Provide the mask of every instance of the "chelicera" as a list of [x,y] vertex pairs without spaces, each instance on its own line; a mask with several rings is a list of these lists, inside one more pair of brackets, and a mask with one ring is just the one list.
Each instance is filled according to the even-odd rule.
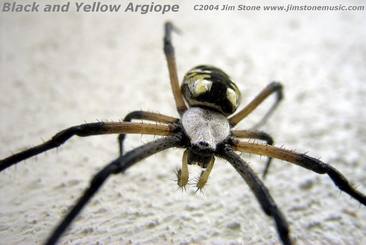
[[[215,162],[215,157],[219,157],[228,161],[243,178],[253,192],[264,212],[274,220],[281,242],[286,245],[293,244],[288,223],[263,183],[248,164],[235,151],[267,156],[268,158],[263,175],[264,177],[268,171],[272,158],[284,160],[320,174],[327,174],[340,190],[345,192],[366,206],[366,199],[365,195],[356,190],[342,174],[332,166],[312,157],[273,146],[273,139],[269,134],[257,130],[268,118],[282,99],[282,85],[277,82],[272,82],[266,87],[247,105],[236,113],[240,100],[241,95],[237,86],[226,73],[216,67],[205,65],[196,66],[184,76],[182,85],[180,88],[176,67],[174,50],[171,35],[175,29],[171,22],[165,23],[164,50],[168,66],[171,86],[179,118],[143,111],[133,111],[126,116],[123,122],[106,122],[88,123],[68,128],[58,133],[44,143],[10,156],[0,161],[0,172],[21,161],[61,145],[73,136],[87,136],[107,134],[118,134],[120,156],[108,164],[93,177],[89,187],[88,187],[49,237],[45,244],[55,244],[79,213],[111,175],[120,173],[147,157],[169,148],[176,147],[185,149],[182,158],[182,167],[177,172],[177,183],[179,187],[185,188],[189,180],[188,164],[197,164],[203,169],[196,185],[196,189],[201,189],[205,186]],[[235,126],[258,107],[265,100],[272,94],[276,95],[276,101],[260,122],[252,130],[233,130]],[[146,134],[159,135],[163,137],[124,153],[123,144],[126,134]],[[263,144],[247,142],[240,139],[256,139],[264,142]],[[136,123],[131,120],[147,120],[155,123]]]

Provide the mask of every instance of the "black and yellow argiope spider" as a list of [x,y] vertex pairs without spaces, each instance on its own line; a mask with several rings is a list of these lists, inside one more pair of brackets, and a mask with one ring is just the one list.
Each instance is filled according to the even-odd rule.
[[[225,159],[234,167],[247,183],[258,200],[264,212],[274,219],[279,236],[283,244],[293,244],[289,234],[289,226],[284,216],[272,198],[268,190],[250,167],[235,151],[268,156],[267,164],[263,176],[267,173],[272,158],[276,158],[290,162],[320,174],[327,174],[339,188],[366,206],[366,199],[365,195],[354,189],[342,174],[331,166],[312,157],[272,146],[273,142],[271,136],[261,131],[254,130],[232,130],[236,125],[253,111],[268,97],[272,94],[276,94],[276,101],[265,116],[256,126],[264,123],[282,99],[282,85],[277,82],[272,82],[253,99],[248,105],[232,116],[239,105],[240,97],[240,92],[238,88],[228,75],[221,70],[212,66],[203,65],[194,67],[184,77],[181,89],[179,86],[173,45],[171,39],[172,31],[176,30],[169,21],[165,24],[164,47],[164,52],[166,56],[174,99],[180,119],[155,113],[140,111],[135,111],[128,114],[122,122],[106,122],[88,123],[68,128],[60,132],[44,143],[13,155],[0,161],[0,171],[5,169],[25,159],[59,146],[75,135],[80,137],[105,134],[119,134],[119,142],[120,156],[97,173],[92,180],[90,185],[48,239],[46,244],[55,244],[74,219],[95,194],[110,175],[123,172],[131,166],[145,158],[163,150],[174,147],[185,148],[182,161],[182,168],[177,173],[179,187],[183,188],[187,185],[189,177],[188,164],[198,164],[203,170],[196,185],[197,189],[202,189],[206,183],[215,161],[215,156]],[[165,136],[123,154],[123,143],[126,134],[148,134]],[[263,140],[268,144],[252,143],[238,140],[239,138]],[[145,124],[130,122],[135,119],[148,120],[161,124]]]

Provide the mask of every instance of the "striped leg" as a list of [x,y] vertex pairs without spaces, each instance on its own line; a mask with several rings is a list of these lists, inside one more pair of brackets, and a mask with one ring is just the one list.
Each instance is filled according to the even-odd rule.
[[175,54],[171,36],[172,31],[177,31],[177,30],[171,22],[166,22],[165,24],[164,45],[164,51],[166,58],[168,66],[169,73],[171,86],[173,93],[178,113],[182,116],[183,112],[187,110],[187,108],[184,102],[182,94],[180,89],[175,58]]
[[4,159],[0,160],[0,172],[5,169],[21,161],[41,153],[57,147],[63,144],[73,136],[78,136],[83,137],[95,135],[108,134],[128,133],[135,134],[149,134],[166,136],[168,135],[172,135],[176,128],[172,125],[164,125],[146,124],[126,122],[98,122],[96,123],[89,123],[71,127],[59,132],[50,139],[42,144],[36,146],[24,151],[15,154]]
[[356,190],[344,176],[337,170],[331,166],[317,159],[311,157],[304,154],[300,154],[287,150],[268,145],[254,144],[245,142],[235,141],[234,139],[233,145],[233,149],[243,152],[251,153],[259,155],[264,155],[270,157],[276,158],[293,163],[302,167],[313,171],[319,174],[327,174],[332,180],[339,189],[345,192],[355,199],[362,203],[364,205],[366,205],[366,196],[362,193]]

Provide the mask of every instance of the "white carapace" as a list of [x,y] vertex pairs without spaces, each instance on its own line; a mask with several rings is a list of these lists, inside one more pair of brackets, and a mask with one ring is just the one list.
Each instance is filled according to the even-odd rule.
[[190,140],[192,145],[204,145],[208,146],[212,151],[216,150],[216,146],[227,138],[230,134],[230,126],[227,118],[221,113],[211,110],[198,107],[190,107],[182,116],[182,124],[184,129]]

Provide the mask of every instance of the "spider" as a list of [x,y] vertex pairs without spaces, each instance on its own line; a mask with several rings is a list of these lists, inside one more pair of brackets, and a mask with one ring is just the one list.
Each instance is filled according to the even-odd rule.
[[[178,78],[172,36],[173,31],[178,32],[177,28],[170,22],[166,22],[164,28],[164,51],[168,67],[171,87],[175,101],[176,108],[180,117],[176,118],[156,113],[141,111],[133,111],[126,116],[123,122],[105,122],[87,123],[70,127],[57,133],[49,140],[41,144],[10,156],[0,161],[0,172],[21,161],[61,145],[74,136],[82,137],[106,134],[118,134],[120,156],[108,164],[93,177],[89,186],[68,213],[51,234],[45,244],[55,244],[85,206],[108,178],[112,175],[121,173],[143,159],[166,149],[174,147],[184,148],[181,168],[176,172],[178,187],[185,188],[188,183],[189,177],[188,165],[197,164],[203,169],[196,185],[198,191],[205,186],[215,161],[215,157],[223,158],[230,163],[247,183],[257,199],[265,214],[273,218],[281,242],[285,245],[293,244],[288,223],[263,183],[248,164],[236,152],[251,153],[268,157],[264,171],[263,178],[268,172],[272,158],[283,160],[300,166],[320,174],[327,174],[338,188],[366,206],[366,196],[354,188],[340,172],[333,167],[315,158],[273,146],[273,138],[268,134],[256,129],[265,123],[282,99],[282,85],[277,82],[272,82],[266,87],[247,105],[238,112],[234,113],[238,107],[241,95],[237,86],[225,72],[213,66],[205,65],[196,66],[187,72],[180,88]],[[233,130],[235,126],[258,107],[265,100],[272,94],[277,95],[274,103],[259,123],[251,130]],[[126,134],[147,134],[165,136],[124,153],[123,146]],[[241,140],[239,139],[255,139],[265,142],[260,144]],[[131,121],[136,119],[150,121],[155,123],[139,123]]]

